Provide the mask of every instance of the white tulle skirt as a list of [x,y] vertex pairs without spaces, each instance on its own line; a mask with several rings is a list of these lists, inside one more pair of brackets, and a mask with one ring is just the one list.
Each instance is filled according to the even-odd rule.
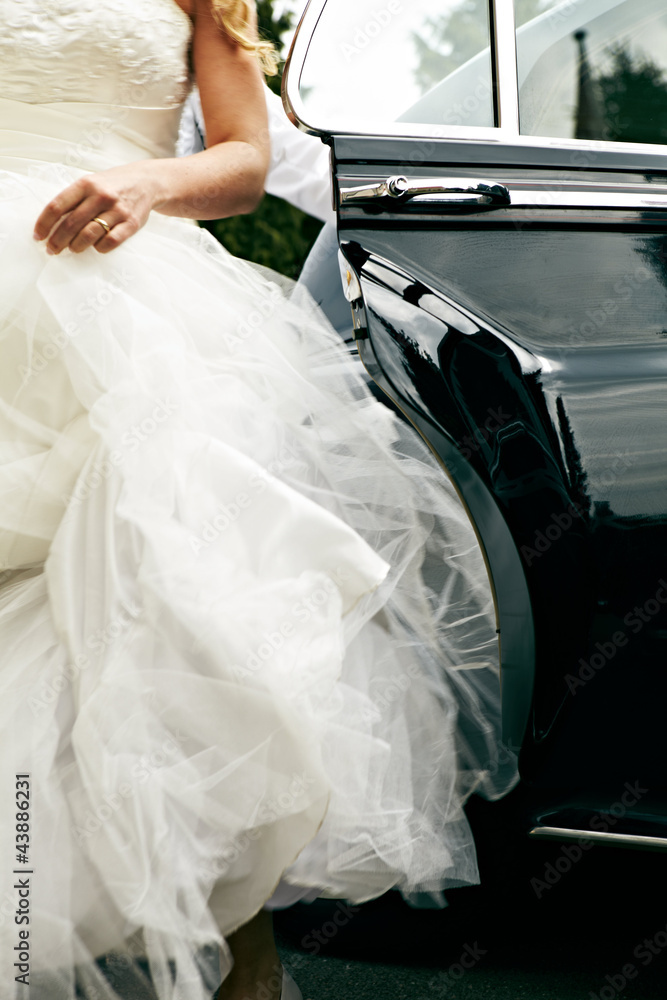
[[[446,477],[414,433],[371,398],[354,373],[334,332],[295,291],[231,256],[206,233],[189,223],[158,217],[115,253],[48,256],[30,235],[41,207],[77,173],[58,164],[0,156],[0,570],[0,785],[5,818],[0,829],[2,866],[0,978],[23,996],[14,962],[22,941],[14,915],[28,898],[31,998],[119,998],[94,959],[111,954],[140,980],[145,959],[160,999],[209,997],[202,951],[251,918],[281,884],[362,902],[391,888],[428,894],[478,880],[474,847],[461,805],[474,789],[497,797],[514,783],[514,765],[499,759],[499,696],[494,623],[485,570],[470,524]],[[29,775],[29,839],[17,840],[16,775]]]

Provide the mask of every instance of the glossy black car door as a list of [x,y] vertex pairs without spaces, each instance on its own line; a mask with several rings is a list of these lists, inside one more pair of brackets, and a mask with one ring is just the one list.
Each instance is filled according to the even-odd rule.
[[648,830],[662,827],[667,741],[663,719],[667,688],[667,146],[667,60],[645,40],[667,34],[667,13],[654,0],[560,2],[516,31],[510,5],[499,1],[482,14],[489,44],[400,115],[400,124],[363,133],[361,125],[330,128],[340,246],[349,268],[347,277],[360,355],[372,375],[435,449],[464,499],[486,554],[496,600],[501,644],[505,739],[521,749],[521,773],[526,782],[567,804],[603,809],[629,781],[651,790],[643,802]]

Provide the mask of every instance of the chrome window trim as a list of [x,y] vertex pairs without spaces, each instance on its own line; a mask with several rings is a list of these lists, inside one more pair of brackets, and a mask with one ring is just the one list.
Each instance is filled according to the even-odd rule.
[[[498,127],[445,126],[398,122],[383,122],[381,131],[377,122],[359,122],[352,128],[343,122],[335,122],[325,130],[309,122],[304,104],[299,93],[299,81],[312,37],[328,0],[310,0],[299,22],[285,65],[282,90],[283,106],[291,122],[302,131],[323,138],[339,135],[435,140],[472,141],[519,146],[536,149],[551,149],[584,159],[588,153],[595,164],[603,153],[623,153],[648,157],[667,156],[667,145],[524,135],[519,132],[518,80],[514,7],[514,0],[490,0],[492,7],[492,42],[495,46],[496,69],[498,77],[498,111],[500,122]],[[587,163],[576,162],[572,166],[581,167]],[[510,25],[513,34],[509,38]]]
[[[496,214],[513,209],[531,208],[549,211],[592,209],[611,211],[662,212],[667,211],[667,194],[641,196],[630,193],[615,194],[604,192],[570,192],[556,185],[552,190],[523,189],[510,191],[510,205],[485,205],[486,210]],[[457,202],[452,198],[447,199],[438,195],[424,195],[420,199],[405,203],[413,214],[429,206],[439,207],[444,212],[456,210]],[[369,207],[361,202],[347,201],[341,204],[341,215],[347,217],[352,211],[357,215],[361,214]],[[403,215],[403,205],[395,202],[382,206],[383,214]],[[466,205],[465,199],[461,199],[460,205]]]
[[498,105],[498,128],[513,139],[519,134],[519,100],[517,47],[514,0],[490,0],[490,18],[494,51],[495,71],[497,75]]
[[[480,203],[487,211],[496,213],[513,209],[533,208],[548,211],[592,209],[613,211],[660,212],[667,211],[667,183],[653,180],[640,183],[626,180],[618,177],[610,181],[591,176],[580,178],[570,176],[560,177],[553,171],[551,176],[542,177],[538,174],[527,177],[513,169],[505,173],[499,167],[485,183],[497,183],[500,178],[509,195],[509,201],[505,204]],[[354,193],[378,190],[387,184],[387,177],[369,163],[368,169],[341,168],[336,179],[341,217],[363,216],[368,205],[354,197]],[[381,199],[375,210],[392,216],[404,214],[417,215],[420,208],[439,207],[446,213],[466,204],[466,199],[444,191],[424,192],[416,199],[398,197]],[[408,182],[416,185],[443,186],[474,184],[478,175],[478,168],[470,168],[455,179],[448,168],[442,168],[438,176],[432,173],[433,167],[411,171]]]
[[[484,205],[486,211],[500,212],[518,208],[561,209],[605,209],[610,211],[667,212],[667,184],[654,184],[594,183],[590,181],[554,180],[521,182],[506,180],[510,199],[508,204]],[[352,191],[370,190],[387,181],[380,176],[368,175],[361,179],[358,174],[344,171],[338,174],[338,192],[341,215],[348,219],[351,215],[363,215],[369,204],[349,196]],[[421,194],[417,199],[388,198],[383,205],[378,204],[373,211],[389,215],[414,214],[421,207],[440,206],[443,212],[455,211],[458,204],[462,206],[466,204],[465,196],[458,203],[455,196],[441,193]],[[429,183],[448,183],[452,180],[444,173],[439,177],[428,177]],[[420,174],[412,174],[410,180],[427,182]]]
[[329,133],[307,123],[304,105],[299,92],[299,83],[314,31],[328,0],[308,0],[308,4],[299,21],[295,33],[285,64],[282,81],[282,94],[283,106],[288,117],[293,124],[302,131],[319,136]]
[[610,845],[634,847],[642,849],[667,850],[667,838],[658,836],[623,833],[611,833],[592,830],[588,828],[579,829],[542,826],[535,826],[529,832],[529,837],[534,839],[557,840],[588,840],[594,843]]
[[[619,178],[608,180],[592,176],[578,177],[570,174],[563,176],[551,169],[547,174],[527,177],[515,168],[510,171],[496,170],[505,174],[504,182],[514,196],[521,197],[528,192],[542,193],[553,192],[596,195],[615,194],[642,197],[667,197],[667,179],[660,182],[654,180],[639,182]],[[377,165],[369,164],[363,167],[350,164],[340,169],[338,176],[338,184],[367,185],[381,184],[386,179]],[[431,172],[436,168],[428,167],[429,174],[420,170],[411,171],[409,181],[443,183],[449,176],[450,167],[443,167],[437,176]],[[467,179],[477,175],[480,171],[475,167],[457,169],[459,174]]]

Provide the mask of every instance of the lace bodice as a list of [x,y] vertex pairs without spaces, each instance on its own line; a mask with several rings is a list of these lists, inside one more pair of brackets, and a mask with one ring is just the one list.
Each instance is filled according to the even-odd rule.
[[168,109],[178,107],[184,100],[189,87],[188,52],[191,28],[190,20],[174,0],[0,0],[0,94],[12,100],[35,104],[79,102],[139,108]]

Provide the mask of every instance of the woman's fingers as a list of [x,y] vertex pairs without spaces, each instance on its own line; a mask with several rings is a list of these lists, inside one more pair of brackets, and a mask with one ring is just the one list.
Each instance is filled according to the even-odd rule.
[[119,213],[110,211],[101,204],[99,198],[87,198],[69,212],[58,219],[49,231],[46,245],[48,253],[57,254],[68,248],[74,252],[79,252],[96,243],[106,235],[106,229],[101,223],[93,221],[100,217],[111,229],[120,219]]
[[[115,223],[109,214],[105,212],[106,218],[102,217],[109,227],[108,232],[97,218],[92,220],[82,228],[71,242],[66,244],[71,252],[80,253],[92,246],[100,253],[106,253],[116,248],[137,232],[139,227],[132,219],[126,219]],[[58,238],[58,230],[47,243],[47,251],[54,253],[60,253],[62,248],[51,250],[51,243],[54,239],[56,247],[60,247],[62,240]]]
[[[95,176],[83,178],[71,185],[54,198],[41,213],[35,225],[35,240],[47,239],[47,251],[52,254],[58,254],[67,248],[78,253],[102,241],[108,233],[123,217],[116,204],[116,197],[99,189]],[[109,229],[99,222],[95,219],[102,219]]]
[[112,229],[116,227],[116,221],[107,213],[105,213],[106,217],[102,216],[94,218],[85,224],[68,244],[70,251],[77,253],[82,252],[92,245],[96,247],[103,242]]
[[47,252],[57,254],[68,248],[77,254],[93,246],[100,252],[107,252],[115,248],[140,229],[148,219],[154,200],[154,185],[148,184],[143,164],[116,168],[83,177],[58,194],[44,209],[36,222],[34,235],[36,240],[46,240]]
[[101,240],[95,243],[95,250],[101,253],[107,253],[115,249],[137,232],[140,227],[134,220],[128,220],[113,227],[110,233]]
[[86,183],[87,178],[81,178],[58,194],[52,201],[48,203],[39,216],[36,222],[34,232],[35,239],[40,240],[46,239],[57,224],[67,215],[77,209],[91,194]]

